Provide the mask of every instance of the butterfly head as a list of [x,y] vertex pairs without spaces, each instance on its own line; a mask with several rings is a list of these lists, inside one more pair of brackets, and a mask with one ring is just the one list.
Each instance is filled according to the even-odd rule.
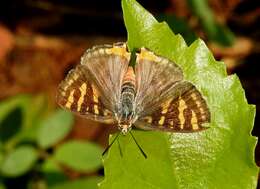
[[131,125],[123,124],[118,124],[119,128],[119,129],[123,135],[126,135],[131,129]]
[[126,134],[131,130],[132,126],[134,113],[131,113],[127,114],[122,114],[120,115],[119,113],[118,121],[118,125],[119,129],[122,133],[123,134],[125,135]]

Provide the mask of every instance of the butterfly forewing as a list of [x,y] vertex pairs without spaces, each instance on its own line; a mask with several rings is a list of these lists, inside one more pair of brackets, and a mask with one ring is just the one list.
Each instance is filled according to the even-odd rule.
[[65,80],[60,84],[58,89],[57,100],[58,104],[64,108],[90,119],[102,122],[110,123],[114,122],[112,112],[105,108],[104,104],[102,103],[98,89],[95,85],[91,79],[90,74],[82,65],[78,65],[75,69],[70,71]]
[[60,84],[57,97],[58,103],[63,107],[86,117],[86,118],[108,123],[115,122],[114,117],[114,112],[116,112],[117,106],[120,96],[122,79],[127,68],[130,57],[130,53],[126,52],[126,45],[123,43],[119,43],[112,45],[105,45],[93,47],[93,48],[86,51],[81,60],[81,65],[79,65],[69,73],[65,80]]
[[173,132],[192,132],[201,130],[206,127],[201,126],[205,123],[210,122],[210,112],[204,99],[198,90],[189,82],[183,80],[183,75],[180,68],[175,64],[164,58],[158,57],[151,52],[144,50],[142,56],[142,51],[137,56],[137,69],[136,67],[138,85],[137,98],[136,104],[139,118],[135,124],[139,128],[151,130],[161,130]]
[[95,82],[97,87],[98,87],[101,94],[102,101],[107,108],[113,112],[117,112],[117,105],[120,99],[122,81],[125,73],[127,69],[130,57],[130,53],[127,52],[125,43],[119,43],[112,45],[108,45],[95,47],[87,51],[83,56],[81,60],[81,64],[86,67],[86,68],[90,73],[94,82]]

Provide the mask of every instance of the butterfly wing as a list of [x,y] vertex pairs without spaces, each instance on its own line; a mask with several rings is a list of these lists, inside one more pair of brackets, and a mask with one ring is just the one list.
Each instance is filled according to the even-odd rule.
[[81,64],[88,70],[99,91],[101,95],[101,99],[104,104],[110,111],[115,112],[117,111],[117,105],[119,101],[121,92],[121,88],[123,77],[127,69],[130,58],[130,53],[126,49],[126,43],[118,43],[111,45],[97,46],[87,51],[83,56],[81,60]]
[[97,121],[108,123],[113,123],[114,121],[113,115],[111,111],[105,108],[104,104],[102,102],[100,97],[100,93],[97,88],[95,84],[90,76],[89,71],[85,69],[85,67],[79,64],[76,68],[70,71],[65,79],[59,86],[57,96],[57,103],[62,107],[75,113],[85,117],[86,118],[91,119]]
[[204,99],[194,85],[186,81],[181,81],[175,84],[174,90],[169,92],[172,94],[172,98],[165,99],[162,104],[157,104],[156,110],[138,119],[135,124],[138,127],[147,130],[159,130],[173,132],[193,132],[202,130],[206,128],[202,124],[210,122],[210,113],[206,103]]
[[175,91],[173,89],[176,83],[183,80],[183,75],[181,69],[175,64],[171,62],[167,59],[162,57],[157,56],[152,52],[146,49],[141,48],[141,52],[137,53],[136,64],[135,70],[136,74],[137,92],[136,97],[136,110],[138,115],[142,117],[145,112],[145,114],[153,112],[154,110],[158,108],[158,104],[162,104],[164,100],[172,96],[171,91]]
[[134,126],[147,130],[160,130],[174,132],[190,132],[199,131],[206,128],[202,126],[205,122],[210,122],[210,112],[204,99],[196,87],[189,82],[183,80],[183,75],[181,69],[175,64],[167,59],[155,55],[151,52],[144,49],[137,56],[136,72],[138,81],[137,84],[138,88],[136,101],[137,111],[139,117]]
[[114,46],[110,45],[98,46],[86,51],[81,60],[81,65],[79,65],[69,73],[65,80],[59,86],[57,98],[58,104],[65,108],[84,116],[89,119],[104,122],[113,122],[114,118],[113,116],[117,108],[117,103],[120,97],[120,88],[124,74],[127,68],[130,55],[126,50],[125,44],[115,44]]

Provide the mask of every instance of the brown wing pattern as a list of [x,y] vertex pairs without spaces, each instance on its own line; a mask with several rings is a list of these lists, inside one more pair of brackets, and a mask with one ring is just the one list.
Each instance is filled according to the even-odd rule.
[[183,80],[183,73],[179,66],[167,59],[156,55],[152,52],[144,48],[142,48],[140,53],[137,54],[137,63],[136,67],[137,85],[136,108],[139,118],[135,123],[136,126],[143,129],[154,130],[163,130],[173,132],[188,132],[199,131],[203,129],[202,125],[205,123],[210,122],[210,113],[206,103],[200,92],[189,82]]
[[120,97],[122,79],[127,68],[130,57],[130,53],[127,52],[125,43],[117,43],[112,45],[108,45],[96,46],[87,50],[81,59],[81,65],[79,65],[67,75],[66,79],[59,86],[57,98],[58,104],[65,108],[84,116],[84,117],[98,121],[105,122],[115,121],[113,116],[116,111],[118,102]]
[[178,98],[170,98],[165,101],[159,106],[157,110],[152,113],[141,118],[136,122],[136,126],[144,129],[161,130],[173,132],[190,132],[199,131],[205,129],[202,125],[206,123],[210,122],[210,114],[209,110],[205,101],[198,90],[189,82],[184,81],[179,84],[178,88],[183,88],[183,90],[178,90],[180,92]]
[[126,49],[126,43],[117,43],[113,45],[109,45],[99,46],[95,47],[86,51],[86,53],[82,56],[81,63],[90,73],[94,82],[99,89],[100,95],[105,106],[112,112],[116,112],[118,103],[120,98],[121,88],[123,77],[127,69],[130,57],[130,53]]
[[183,75],[181,70],[179,66],[165,58],[156,55],[152,52],[142,47],[140,54],[137,54],[136,73],[137,86],[136,105],[137,112],[139,116],[143,116],[145,114],[150,113],[154,111],[158,108],[157,106],[162,104],[164,100],[174,95],[172,91],[175,86],[175,84],[183,79]]
[[83,116],[89,119],[95,120],[97,121],[110,123],[114,121],[112,113],[107,109],[105,107],[101,100],[99,91],[95,85],[91,80],[89,71],[82,65],[78,65],[75,69],[70,71],[65,80],[60,83],[58,90],[57,99],[57,103],[62,107]]

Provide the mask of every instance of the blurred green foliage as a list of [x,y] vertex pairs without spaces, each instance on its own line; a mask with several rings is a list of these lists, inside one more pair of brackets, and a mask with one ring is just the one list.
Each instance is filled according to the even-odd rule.
[[209,6],[207,0],[187,0],[187,2],[194,15],[197,16],[201,23],[201,25],[210,41],[211,40],[214,41],[224,46],[229,46],[233,44],[235,37],[234,35],[228,27],[224,25],[217,23],[212,11]]
[[180,33],[184,38],[187,44],[191,44],[193,42],[198,38],[192,29],[190,28],[185,19],[179,18],[173,15],[162,14],[156,17],[157,18],[159,22],[166,21],[169,26],[174,33]]
[[9,177],[16,177],[21,175],[25,173],[32,168],[37,159],[38,158],[36,149],[31,146],[26,145],[22,145],[7,153],[2,163],[1,168],[1,172],[4,176]]
[[[198,19],[200,28],[202,29],[205,34],[208,41],[213,41],[218,44],[224,46],[232,46],[235,40],[235,36],[233,32],[229,29],[227,25],[218,23],[211,8],[209,7],[208,2],[207,0],[186,0],[188,7],[191,11],[193,17]],[[156,18],[159,22],[166,21],[169,26],[174,33],[181,34],[185,40],[185,42],[189,45],[197,39],[198,37],[194,31],[192,29],[184,18],[177,17],[174,15],[165,14],[161,14],[156,17]]]
[[[48,148],[56,144],[65,137],[72,128],[73,118],[71,114],[69,112],[60,110],[48,117],[44,120],[41,122],[39,130],[38,129],[37,141],[40,147],[44,148]],[[62,122],[60,121],[63,120]]]
[[[58,161],[77,171],[88,172],[94,171],[101,167],[102,163],[101,159],[102,151],[99,146],[93,143],[88,143],[80,141],[70,141],[66,143],[65,143],[58,149],[56,151],[54,155],[54,158]],[[78,152],[80,152],[80,154],[78,157]]]
[[102,148],[96,144],[87,141],[67,140],[64,142],[65,137],[67,137],[72,128],[74,121],[71,113],[60,110],[50,110],[46,104],[46,98],[42,95],[37,96],[21,95],[10,98],[0,103],[0,189],[5,188],[13,188],[14,186],[20,189],[26,188],[37,189],[42,189],[49,188],[53,189],[66,188],[74,189],[83,188],[96,188],[98,183],[102,178],[99,176],[93,176],[89,178],[81,178],[71,181],[64,172],[64,167],[70,170],[80,173],[96,173],[102,166],[101,158]]

